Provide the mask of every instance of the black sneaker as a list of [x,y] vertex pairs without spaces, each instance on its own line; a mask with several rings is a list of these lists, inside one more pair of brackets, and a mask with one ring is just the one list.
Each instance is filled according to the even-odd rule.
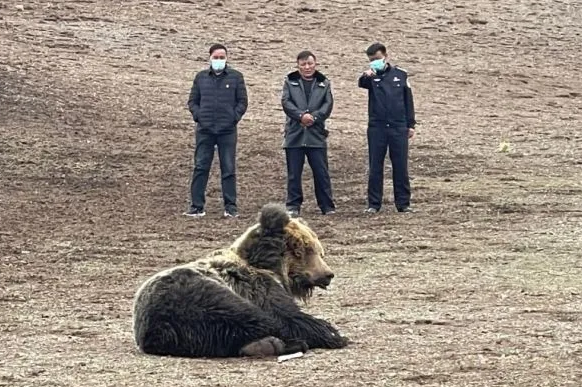
[[224,213],[224,217],[227,218],[237,218],[239,215],[237,210],[232,208],[230,209],[226,209]]
[[397,207],[397,211],[403,213],[412,213],[415,211],[409,206],[404,206],[402,207]]
[[192,208],[188,211],[183,213],[183,215],[191,217],[202,217],[206,214],[204,210],[200,208]]
[[371,207],[364,210],[364,213],[369,214],[377,214],[379,211],[379,209]]
[[325,215],[332,215],[336,214],[336,210],[334,209],[330,209],[328,210],[322,211],[322,214]]

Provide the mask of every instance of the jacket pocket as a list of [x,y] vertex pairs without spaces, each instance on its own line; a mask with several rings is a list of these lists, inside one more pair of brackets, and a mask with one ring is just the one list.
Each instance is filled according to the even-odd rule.
[[235,106],[232,106],[231,104],[230,108],[232,121],[235,125],[238,121],[236,113]]
[[212,124],[212,111],[205,106],[201,106],[201,108],[197,116],[197,121],[196,121],[199,127],[205,129],[209,128]]
[[329,134],[329,130],[326,129],[323,125],[319,125],[315,124],[313,128],[318,134],[324,138],[327,138]]

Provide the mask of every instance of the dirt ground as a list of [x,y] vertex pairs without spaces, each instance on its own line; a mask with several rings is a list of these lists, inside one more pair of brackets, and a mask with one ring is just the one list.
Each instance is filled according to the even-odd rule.
[[[576,0],[553,0],[364,2],[353,0],[297,0],[35,1],[2,0],[0,8],[0,386],[10,386],[304,386],[579,386],[582,376],[582,88],[580,60],[582,5]],[[309,167],[305,172],[305,218],[320,235],[336,274],[332,288],[318,292],[305,310],[329,320],[355,342],[344,350],[311,352],[309,356],[279,364],[274,360],[193,360],[144,356],[136,351],[131,334],[131,299],[140,282],[156,271],[228,244],[254,221],[262,204],[285,199],[285,167],[279,131],[284,121],[279,98],[284,74],[293,70],[295,54],[305,48],[312,49],[332,82],[336,104],[330,123],[330,165],[338,214],[328,218],[317,214]],[[207,48],[217,40],[229,45],[231,64],[243,72],[249,89],[250,107],[240,126],[238,169],[240,219],[222,220],[218,165],[215,161],[208,191],[207,217],[196,221],[180,215],[187,208],[193,151],[193,126],[186,102],[194,73],[207,66]],[[389,45],[391,61],[409,71],[417,108],[418,132],[409,150],[415,215],[394,213],[390,169],[387,163],[384,211],[375,217],[364,216],[367,174],[366,93],[357,87],[357,77],[366,67],[365,47],[377,39]],[[509,152],[497,151],[502,140],[512,143]]]

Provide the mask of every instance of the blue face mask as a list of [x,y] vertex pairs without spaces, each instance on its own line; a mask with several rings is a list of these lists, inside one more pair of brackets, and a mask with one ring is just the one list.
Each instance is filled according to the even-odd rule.
[[226,64],[226,60],[224,59],[212,59],[211,62],[211,66],[213,70],[217,71],[221,71],[225,68]]
[[382,70],[385,68],[385,64],[384,59],[377,59],[370,62],[370,67],[373,71],[377,72]]

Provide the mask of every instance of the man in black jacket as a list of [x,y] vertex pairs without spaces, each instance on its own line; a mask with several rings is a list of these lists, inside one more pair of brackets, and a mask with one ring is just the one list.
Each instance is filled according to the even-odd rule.
[[407,72],[402,69],[388,63],[386,57],[386,47],[379,43],[374,43],[367,49],[366,53],[370,62],[370,69],[360,76],[358,84],[360,88],[368,89],[368,126],[367,133],[369,156],[368,203],[367,213],[377,213],[380,209],[382,204],[385,156],[388,150],[392,166],[392,174],[395,206],[398,212],[412,212],[410,205],[410,185],[408,171],[408,154],[409,138],[414,137],[415,115],[413,97]]
[[237,125],[247,110],[248,100],[246,87],[243,75],[227,65],[227,48],[219,43],[210,47],[210,68],[203,70],[196,74],[189,96],[188,106],[196,126],[195,164],[191,184],[191,203],[189,211],[183,213],[189,216],[200,217],[205,215],[205,194],[211,165],[214,155],[215,145],[218,149],[220,165],[222,191],[225,211],[224,217],[237,217],[236,186],[236,165]]
[[316,69],[316,59],[314,54],[309,51],[301,51],[297,57],[298,70],[288,74],[284,81],[281,101],[286,117],[285,133],[283,145],[286,154],[287,172],[287,196],[286,205],[291,216],[299,216],[303,201],[302,182],[302,174],[306,157],[313,172],[316,201],[321,211],[325,215],[334,214],[335,206],[332,196],[332,189],[328,167],[327,144],[328,131],[325,124],[326,119],[331,115],[334,102],[329,79]]

